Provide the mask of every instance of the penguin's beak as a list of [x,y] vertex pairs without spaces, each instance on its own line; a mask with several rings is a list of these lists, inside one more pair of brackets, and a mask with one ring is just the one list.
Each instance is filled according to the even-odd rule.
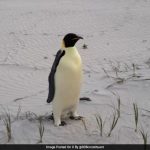
[[80,36],[76,37],[79,39],[83,39],[84,38]]
[[83,37],[77,35],[76,37],[71,40],[76,40],[83,39]]

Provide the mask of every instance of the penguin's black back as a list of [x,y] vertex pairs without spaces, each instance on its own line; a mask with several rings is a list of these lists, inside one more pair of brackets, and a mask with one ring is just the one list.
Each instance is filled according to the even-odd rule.
[[48,95],[47,102],[48,103],[52,102],[53,99],[55,94],[55,77],[54,79],[55,75],[56,72],[57,68],[57,67],[61,58],[65,55],[65,51],[63,50],[59,50],[57,53],[51,69],[51,72],[50,72],[48,80],[49,80],[49,91]]

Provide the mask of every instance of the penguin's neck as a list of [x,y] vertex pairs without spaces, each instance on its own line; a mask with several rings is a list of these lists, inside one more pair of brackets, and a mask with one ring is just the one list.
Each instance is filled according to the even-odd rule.
[[72,55],[72,57],[76,56],[80,56],[76,47],[75,46],[71,47],[65,47],[64,41],[62,41],[61,49],[64,50],[65,50],[65,55],[69,57],[71,57]]
[[65,61],[66,59],[68,64],[68,60],[70,62],[74,62],[74,64],[80,68],[81,68],[82,63],[80,55],[76,47],[74,45],[73,47],[69,47],[65,48],[67,47],[62,47],[62,50],[66,51],[65,52]]
[[77,49],[74,45],[73,47],[69,47],[65,48],[67,47],[63,48],[66,52],[71,53],[77,50]]
[[64,48],[65,52],[66,55],[70,57],[72,56],[73,57],[77,56],[78,55],[79,55],[76,47],[75,46],[73,47]]
[[61,48],[61,49],[66,51],[68,53],[74,53],[72,52],[77,51],[77,48],[75,46],[69,47],[65,47],[64,41],[62,41]]
[[77,48],[75,46],[71,47],[65,47],[64,41],[62,41],[61,49],[66,51],[66,53],[71,54],[75,53],[76,51],[77,53]]

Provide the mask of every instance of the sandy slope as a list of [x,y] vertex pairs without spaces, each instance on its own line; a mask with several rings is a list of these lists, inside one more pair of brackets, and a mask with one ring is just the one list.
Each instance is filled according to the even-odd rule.
[[[28,111],[32,112],[38,115],[43,115],[43,122],[45,127],[45,131],[43,139],[43,143],[92,143],[143,143],[143,139],[139,132],[134,132],[135,128],[133,106],[133,102],[137,104],[139,109],[139,120],[138,129],[142,129],[148,133],[148,143],[150,143],[150,80],[150,62],[149,58],[150,50],[150,32],[149,28],[150,24],[150,1],[146,0],[80,0],[73,1],[67,0],[0,0],[0,93],[0,102],[1,106],[0,113],[0,143],[7,143],[7,138],[5,128],[3,121],[4,115],[6,110],[10,112],[12,119],[12,140],[8,143],[37,143],[39,139],[38,126],[38,122],[35,116]],[[84,81],[81,96],[87,96],[91,98],[92,102],[80,102],[79,111],[81,115],[85,116],[87,131],[84,128],[84,124],[80,121],[65,120],[69,124],[64,127],[54,127],[52,121],[48,121],[45,117],[51,112],[51,105],[46,104],[48,82],[47,81],[48,75],[56,52],[60,47],[63,36],[69,32],[74,32],[83,36],[85,40],[78,43],[77,47],[83,59],[84,69]],[[112,115],[115,110],[114,107],[117,107],[117,97],[111,91],[115,92],[120,96],[121,102],[121,115],[115,128],[112,132],[111,136],[107,137],[112,119]],[[104,128],[104,134],[102,138],[100,135],[94,114],[99,113],[106,122]],[[132,63],[136,64],[136,73],[141,77],[127,78],[133,75]],[[114,84],[119,76],[128,81]],[[19,105],[21,109],[18,120],[15,118],[18,111]],[[84,43],[88,45],[88,49],[83,49],[82,46]],[[109,76],[116,78],[107,77],[102,68],[106,70]],[[116,77],[115,70],[115,66],[118,70],[118,77]]]

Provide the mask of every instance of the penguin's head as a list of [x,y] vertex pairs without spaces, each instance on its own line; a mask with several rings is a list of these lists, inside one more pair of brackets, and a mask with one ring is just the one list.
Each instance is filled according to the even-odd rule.
[[69,47],[73,47],[79,39],[83,39],[84,38],[73,33],[68,33],[68,34],[64,36],[63,41],[63,47],[67,47],[65,48]]

